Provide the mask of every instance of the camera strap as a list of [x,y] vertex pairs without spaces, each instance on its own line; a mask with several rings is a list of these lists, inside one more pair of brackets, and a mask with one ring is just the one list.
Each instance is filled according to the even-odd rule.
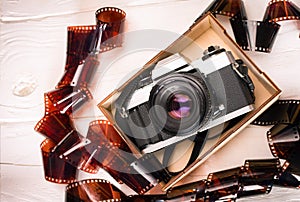
[[193,136],[189,139],[193,138],[193,141],[194,145],[188,162],[183,169],[177,172],[171,172],[168,168],[169,163],[171,156],[173,153],[176,147],[176,144],[173,144],[166,147],[164,153],[162,163],[163,167],[165,167],[171,175],[175,175],[177,174],[188,167],[190,165],[197,159],[202,149],[206,139],[207,138],[208,130],[202,132],[198,132],[195,136]]

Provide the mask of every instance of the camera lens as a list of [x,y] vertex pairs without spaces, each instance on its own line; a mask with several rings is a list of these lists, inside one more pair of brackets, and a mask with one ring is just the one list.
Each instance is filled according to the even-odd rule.
[[191,114],[192,102],[191,98],[187,95],[180,93],[172,96],[170,100],[170,107],[168,111],[169,116],[170,116],[175,119],[180,120],[180,119],[188,117]]
[[160,80],[152,89],[149,99],[149,112],[150,118],[155,128],[169,135],[184,135],[192,133],[198,130],[205,122],[205,118],[207,117],[211,107],[209,91],[200,73],[196,73],[192,74],[173,74]]

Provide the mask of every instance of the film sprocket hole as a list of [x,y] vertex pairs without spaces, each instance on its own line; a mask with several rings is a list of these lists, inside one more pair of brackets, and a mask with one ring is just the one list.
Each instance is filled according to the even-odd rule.
[[248,74],[248,69],[242,60],[234,58],[231,52],[217,46],[210,46],[203,54],[202,58],[193,61],[189,63],[180,54],[174,54],[154,64],[142,71],[136,76],[128,82],[113,104],[114,112],[114,118],[118,126],[127,137],[144,153],[150,153],[193,136],[201,132],[224,123],[230,120],[246,113],[252,110],[255,98],[254,95],[254,86],[252,81]]

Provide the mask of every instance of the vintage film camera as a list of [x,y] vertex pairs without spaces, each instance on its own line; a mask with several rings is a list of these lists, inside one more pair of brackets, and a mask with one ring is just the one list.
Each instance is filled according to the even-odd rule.
[[114,118],[118,126],[131,141],[144,153],[150,153],[193,136],[201,132],[240,116],[252,110],[255,98],[254,95],[254,86],[252,81],[248,74],[248,69],[241,59],[235,60],[231,52],[217,46],[210,46],[203,54],[202,58],[189,63],[184,58],[178,54],[174,54],[156,63],[141,72],[135,77],[129,81],[115,102]]

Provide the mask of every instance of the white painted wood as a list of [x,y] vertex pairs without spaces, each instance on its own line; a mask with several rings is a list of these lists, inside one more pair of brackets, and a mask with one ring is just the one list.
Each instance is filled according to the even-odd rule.
[[[38,1],[28,0],[1,0],[0,31],[0,101],[1,169],[1,201],[64,201],[64,186],[50,183],[43,179],[42,162],[39,145],[44,138],[33,130],[35,123],[42,117],[44,112],[43,93],[53,89],[62,75],[65,61],[67,26],[72,25],[94,24],[94,13],[96,9],[106,6],[115,6],[123,9],[127,12],[125,31],[129,32],[148,29],[163,30],[167,33],[173,33],[174,39],[179,35],[186,31],[191,24],[212,0],[190,0],[186,1],[178,0],[148,0],[142,1],[135,0],[125,1],[117,0],[111,1],[105,0],[101,1],[91,0],[87,1],[71,0]],[[278,84],[283,91],[281,99],[300,99],[299,61],[300,45],[299,33],[300,25],[299,21],[280,22],[282,26],[273,47],[273,51],[269,54],[254,52],[247,52],[251,59]],[[96,118],[103,117],[96,105],[122,81],[126,75],[149,60],[158,50],[171,42],[173,38],[163,40],[161,46],[154,47],[150,50],[143,50],[139,48],[135,53],[131,53],[131,58],[137,58],[136,63],[127,63],[116,69],[105,69],[106,63],[102,64],[93,83],[95,98],[75,115],[77,128],[85,135],[88,122]],[[221,166],[230,167],[242,163],[245,158],[263,157],[270,156],[264,133],[267,129],[250,126],[206,162],[202,168],[207,173]],[[300,194],[299,190],[275,188],[268,196],[260,196],[240,201],[300,201]],[[246,7],[249,19],[258,20],[262,19],[268,0],[245,0]],[[25,93],[26,96],[19,96],[13,93],[15,87],[29,80],[33,82],[34,88],[31,94]],[[110,61],[119,55],[117,49],[102,55],[103,61]],[[293,0],[294,3],[300,6],[300,0]],[[229,24],[224,24],[232,35]],[[106,179],[107,174],[99,173],[98,177],[103,175]],[[203,176],[190,176],[200,178]],[[122,58],[126,62],[126,57]]]

